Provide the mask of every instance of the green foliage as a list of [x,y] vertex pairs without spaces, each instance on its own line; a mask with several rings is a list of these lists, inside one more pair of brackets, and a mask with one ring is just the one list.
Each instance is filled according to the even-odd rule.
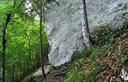
[[[23,10],[23,6],[21,3],[24,1],[22,0],[16,0],[16,3],[14,8],[14,4],[13,0],[4,0],[0,2],[0,29],[1,31],[4,26],[6,21],[6,14],[11,14],[11,20],[8,25],[7,28],[7,32],[6,37],[7,41],[6,56],[6,60],[5,64],[6,64],[5,68],[6,68],[5,72],[6,72],[5,76],[6,82],[13,82],[22,81],[26,76],[30,74],[34,71],[39,67],[40,67],[39,62],[39,42],[39,23],[38,21],[34,21],[34,16],[32,17],[28,17],[24,16],[23,18],[22,14]],[[43,54],[47,55],[48,51],[47,46],[48,45],[47,40],[47,38],[44,27],[43,25],[43,50],[44,48]],[[2,58],[2,46],[0,43],[0,58],[1,58]],[[2,34],[0,31],[0,38]],[[0,59],[0,64],[2,63],[1,59]],[[0,39],[1,41],[1,37]],[[47,59],[46,57],[45,59]],[[0,69],[1,71],[1,67]],[[22,6],[19,6],[20,5]]]
[[30,75],[26,77],[25,78],[22,82],[42,82],[43,80],[44,79],[40,76],[36,77],[32,77],[32,75]]
[[0,12],[1,10],[0,15],[4,15],[3,14],[11,12],[13,8],[13,5],[12,1],[1,1],[0,6]]
[[[13,68],[14,69],[15,69],[15,74],[15,78],[22,77],[21,75],[25,75],[22,73],[25,72],[27,73],[27,70],[30,70],[32,73],[32,70],[31,69],[39,67],[38,64],[39,66],[39,61],[37,60],[39,60],[38,56],[39,48],[39,24],[37,23],[33,23],[33,24],[28,21],[23,21],[23,20],[19,18],[18,17],[15,21],[8,25],[7,34],[7,41],[8,39],[7,43],[8,47],[7,48],[7,53],[6,57],[7,55],[6,64],[7,62],[6,67],[8,67],[6,68],[13,67],[9,69],[7,69],[8,73],[8,74],[9,76],[7,77],[11,77],[11,75],[10,76],[9,74],[11,74],[14,72]],[[43,53],[47,53],[47,50],[45,49],[47,45],[47,39],[44,31],[43,34],[43,46],[46,51]],[[19,79],[20,81],[20,78]]]
[[98,72],[101,72],[103,64],[104,64],[103,60],[101,60],[104,55],[105,54],[101,54],[109,48],[109,45],[104,45],[106,46],[103,46],[99,48],[100,47],[95,47],[91,48],[88,52],[80,54],[77,60],[76,59],[71,67],[70,69],[69,67],[68,74],[67,72],[65,82],[88,82],[92,81],[93,82],[93,79],[95,82],[96,78],[94,77],[98,76],[96,75],[100,73]]
[[38,78],[34,78],[34,81],[38,82],[42,82],[43,81],[42,77],[36,77]]
[[30,82],[32,78],[32,76],[29,76],[25,77],[26,78],[22,81],[25,82]]

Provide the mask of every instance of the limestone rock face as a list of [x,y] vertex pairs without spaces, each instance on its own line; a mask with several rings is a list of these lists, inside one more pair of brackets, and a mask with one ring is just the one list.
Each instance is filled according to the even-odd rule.
[[108,26],[116,28],[122,26],[125,21],[126,23],[128,16],[127,18],[128,12],[128,8],[127,10],[128,6],[128,1],[126,0],[94,0],[96,1],[91,0],[87,0],[88,14],[90,29],[91,27],[93,28],[97,27],[101,27],[105,25],[105,26],[110,25]]
[[[84,17],[83,5],[82,0],[56,0],[59,2],[60,6],[53,2],[53,3],[47,11],[46,18],[45,27],[46,25],[46,31],[48,38],[49,43],[51,47],[51,50],[49,54],[48,53],[49,61],[53,66],[59,66],[71,61],[72,57],[74,56],[76,52],[80,52],[81,51],[86,50],[86,46],[84,44],[82,33],[82,27],[85,26]],[[88,18],[89,22],[90,30],[92,30],[95,28],[104,26],[108,25],[115,28],[119,27],[123,25],[123,23],[127,21],[128,5],[128,1],[126,0],[87,0],[87,6]]]

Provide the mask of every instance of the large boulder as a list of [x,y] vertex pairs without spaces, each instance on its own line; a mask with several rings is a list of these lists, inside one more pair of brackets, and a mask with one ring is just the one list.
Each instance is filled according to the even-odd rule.
[[128,16],[127,18],[128,8],[127,10],[128,6],[128,1],[126,0],[94,0],[96,1],[91,0],[87,0],[88,14],[90,28],[101,27],[105,25],[105,26],[109,26],[115,28],[117,28],[123,25],[124,23],[125,21],[126,23]]
[[[85,24],[84,17],[84,12],[82,0],[56,0],[60,3],[59,4],[58,6],[54,1],[52,4],[48,10],[47,10],[45,26],[46,26],[46,32],[48,37],[48,41],[50,45],[51,49],[51,50],[49,54],[48,53],[49,61],[53,66],[59,66],[71,61],[72,57],[74,56],[76,52],[80,52],[81,51],[86,50],[86,46],[84,44],[82,32],[82,26],[86,25]],[[89,24],[90,30],[94,29],[95,28],[104,26],[109,25],[109,27],[113,27],[115,28],[119,27],[123,25],[123,23],[127,21],[127,17],[128,9],[127,11],[128,5],[128,1],[126,0],[87,0],[87,9]]]

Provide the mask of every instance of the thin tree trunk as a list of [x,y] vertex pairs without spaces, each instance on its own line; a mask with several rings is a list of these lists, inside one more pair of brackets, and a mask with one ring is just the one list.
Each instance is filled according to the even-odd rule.
[[2,45],[3,49],[2,54],[3,57],[1,58],[3,59],[2,64],[2,82],[5,82],[5,57],[6,43],[6,30],[7,26],[10,21],[11,17],[11,14],[7,14],[6,19],[5,27],[3,28],[2,33]]
[[44,73],[44,68],[43,55],[43,47],[42,44],[43,46],[42,39],[42,30],[43,24],[42,26],[43,18],[42,14],[43,16],[42,12],[42,8],[41,7],[40,20],[40,59],[42,71],[43,77],[46,78],[45,71]]
[[83,4],[84,14],[84,18],[85,24],[82,28],[84,41],[88,49],[89,48],[92,46],[92,39],[90,34],[88,20],[87,11],[86,4],[86,0],[82,0]]
[[30,42],[28,42],[29,50],[30,61],[30,68],[31,70],[31,66],[34,64],[31,63],[32,61],[32,56],[31,49],[31,45],[30,36],[28,41]]
[[[6,22],[4,28],[2,30],[2,49],[3,47],[2,52],[2,82],[5,82],[5,57],[6,43],[6,32],[7,26],[10,21],[11,17],[12,14],[6,14]],[[15,8],[16,4],[16,0],[14,0],[13,8]],[[16,7],[18,8],[22,5],[25,0],[23,0],[21,4]]]
[[13,70],[12,68],[12,82],[16,81],[15,80],[15,62],[12,66]]

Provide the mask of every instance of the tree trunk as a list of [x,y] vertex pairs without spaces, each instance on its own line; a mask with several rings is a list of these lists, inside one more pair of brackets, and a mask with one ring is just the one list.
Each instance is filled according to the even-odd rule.
[[2,82],[5,82],[5,57],[6,43],[6,30],[7,26],[10,21],[11,17],[11,14],[7,14],[6,19],[5,27],[3,28],[2,33],[2,48],[3,46],[2,55]]
[[[43,19],[43,15],[42,17],[43,13],[42,14],[43,11],[41,7],[40,12],[41,12],[40,15],[40,61],[42,70],[42,74],[45,79],[46,77],[44,70],[44,67],[43,56],[44,58],[43,53],[43,48],[42,44],[43,46],[42,41],[42,32],[43,24],[42,26]],[[42,5],[42,0],[41,3]]]
[[82,26],[83,37],[84,39],[85,45],[88,47],[86,48],[90,48],[92,45],[92,39],[90,34],[88,20],[87,11],[86,4],[86,0],[82,0],[83,4],[84,13],[84,17],[85,25]]

